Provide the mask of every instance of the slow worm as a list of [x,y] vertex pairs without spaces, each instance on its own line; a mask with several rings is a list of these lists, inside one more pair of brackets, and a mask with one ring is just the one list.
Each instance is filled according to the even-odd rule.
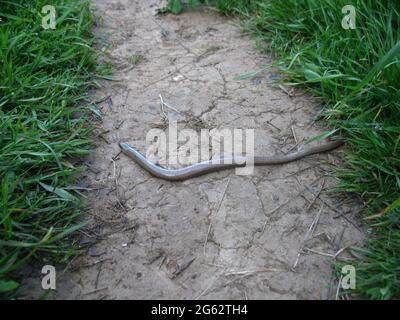
[[[199,176],[207,173],[232,168],[245,167],[247,158],[242,156],[236,156],[232,158],[219,158],[206,161],[191,165],[183,168],[175,169],[166,169],[151,162],[143,155],[127,143],[121,143],[119,144],[123,153],[134,160],[143,168],[155,177],[170,181],[175,181],[184,180]],[[287,163],[315,154],[330,151],[338,147],[344,143],[339,140],[333,141],[321,145],[300,150],[299,151],[280,156],[254,156],[254,165],[258,166],[267,165],[278,165]]]

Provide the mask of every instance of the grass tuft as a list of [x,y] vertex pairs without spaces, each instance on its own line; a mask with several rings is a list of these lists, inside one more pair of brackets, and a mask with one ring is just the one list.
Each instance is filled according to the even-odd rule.
[[135,53],[133,55],[132,53],[131,60],[131,61],[133,65],[137,65],[142,61],[143,57],[141,54]]
[[49,3],[45,0],[28,1],[22,0],[6,1],[0,0],[0,191],[0,295],[16,289],[19,281],[12,274],[31,258],[38,258],[44,255],[49,256],[54,263],[68,259],[73,251],[68,237],[83,225],[78,222],[80,214],[80,201],[74,189],[74,177],[82,168],[72,160],[89,154],[91,145],[89,138],[90,130],[85,118],[87,113],[85,92],[93,85],[92,74],[102,72],[97,65],[97,55],[92,48],[93,40],[91,33],[94,19],[90,10],[88,0],[56,0],[51,3],[56,9],[56,29],[46,29],[42,28],[42,8]]

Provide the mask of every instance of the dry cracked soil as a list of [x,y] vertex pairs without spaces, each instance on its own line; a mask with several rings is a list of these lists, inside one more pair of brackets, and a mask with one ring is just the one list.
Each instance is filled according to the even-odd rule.
[[[165,3],[155,0],[94,0],[95,13],[104,19],[94,30],[104,44],[109,46],[108,57],[115,66],[114,81],[102,79],[102,87],[90,93],[102,115],[102,120],[95,123],[95,152],[85,163],[88,169],[80,181],[81,185],[90,190],[84,193],[90,208],[86,215],[93,221],[81,234],[81,243],[88,246],[66,267],[57,269],[57,289],[49,296],[58,299],[330,299],[335,297],[338,280],[331,271],[334,255],[340,250],[339,258],[352,259],[342,248],[361,243],[364,237],[355,217],[357,203],[342,200],[327,192],[327,188],[338,182],[331,176],[332,166],[343,166],[337,151],[313,156],[282,166],[256,167],[252,175],[242,176],[231,170],[217,172],[181,182],[169,182],[152,177],[126,156],[119,153],[119,141],[127,141],[144,153],[146,149],[146,134],[153,128],[165,129],[171,119],[179,122],[179,128],[200,129],[255,128],[255,155],[283,154],[295,149],[309,139],[327,130],[314,121],[319,111],[318,101],[304,92],[271,84],[278,75],[275,70],[267,70],[252,78],[236,82],[233,77],[259,69],[273,60],[257,51],[251,38],[241,31],[237,21],[209,10],[188,11],[178,16],[154,14]],[[42,294],[40,269],[33,268],[23,289],[28,297]],[[161,109],[160,94],[167,105]]]

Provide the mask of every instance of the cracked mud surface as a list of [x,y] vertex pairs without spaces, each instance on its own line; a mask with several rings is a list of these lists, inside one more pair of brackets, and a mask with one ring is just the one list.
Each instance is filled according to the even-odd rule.
[[[308,139],[325,131],[313,121],[319,110],[317,101],[304,93],[271,85],[269,81],[278,75],[273,70],[264,72],[252,79],[233,81],[233,77],[260,68],[272,60],[254,49],[253,41],[240,31],[236,21],[213,12],[186,12],[179,16],[154,16],[155,10],[163,5],[160,1],[94,0],[97,14],[105,18],[96,33],[112,46],[109,54],[117,69],[114,77],[121,81],[103,81],[103,87],[91,93],[94,101],[109,97],[97,105],[104,117],[98,126],[95,153],[86,163],[89,168],[82,181],[93,190],[85,194],[91,207],[88,214],[95,221],[85,232],[82,241],[91,245],[59,274],[55,298],[93,299],[328,299],[335,295],[337,280],[332,276],[331,257],[341,248],[361,242],[363,238],[353,215],[357,210],[353,203],[344,203],[323,190],[334,184],[329,165],[342,165],[337,153],[321,154],[282,166],[257,167],[252,176],[238,176],[231,170],[213,173],[183,182],[167,182],[152,177],[123,154],[112,160],[119,152],[118,141],[127,141],[144,153],[146,133],[151,129],[165,127],[164,115],[160,108],[159,95],[180,113],[165,109],[167,117],[178,120],[181,127],[196,129],[227,128],[255,128],[255,155],[271,155],[287,152]],[[318,214],[319,219],[311,239],[304,243],[305,234]],[[40,286],[40,281],[33,275],[27,290],[32,292]],[[133,66],[130,59],[135,52],[143,57],[139,64]]]

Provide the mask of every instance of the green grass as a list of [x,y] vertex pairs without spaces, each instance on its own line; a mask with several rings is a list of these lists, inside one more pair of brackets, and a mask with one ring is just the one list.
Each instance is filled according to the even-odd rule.
[[222,47],[220,44],[216,43],[215,43],[211,45],[206,49],[206,53],[212,53],[217,51],[223,48]]
[[179,14],[183,11],[184,7],[185,6],[186,6],[192,9],[198,8],[200,4],[208,3],[208,0],[168,0],[167,7],[163,9],[161,9],[161,11],[166,12],[170,12],[174,14]]
[[137,65],[142,61],[143,57],[141,54],[135,53],[131,56],[131,61],[133,65]]
[[[369,236],[368,247],[362,251],[363,257],[356,263],[357,289],[353,292],[375,299],[400,298],[400,89],[400,2],[395,0],[339,0],[296,0],[274,1],[248,0],[217,0],[216,7],[223,13],[240,15],[245,29],[253,32],[257,40],[257,46],[265,52],[271,52],[277,56],[276,66],[281,70],[286,85],[304,86],[321,99],[321,117],[342,135],[347,142],[348,150],[344,155],[348,166],[337,173],[341,181],[334,190],[362,199],[365,205],[362,215],[366,217],[376,216],[372,219],[365,220]],[[342,6],[351,4],[356,8],[356,30],[344,30],[340,24],[344,16],[341,11]]]
[[94,20],[89,8],[89,1],[71,0],[50,1],[57,13],[56,30],[42,28],[41,10],[48,0],[20,0],[0,1],[0,188],[0,294],[4,294],[18,287],[18,279],[13,278],[14,272],[31,259],[46,256],[53,263],[66,260],[74,253],[70,235],[82,226],[80,215],[81,204],[74,185],[75,176],[81,169],[74,159],[86,156],[90,151],[91,143],[89,138],[90,128],[85,121],[88,111],[85,93],[94,83],[92,74],[105,70],[97,63],[97,53],[92,49],[93,39],[91,32]]

